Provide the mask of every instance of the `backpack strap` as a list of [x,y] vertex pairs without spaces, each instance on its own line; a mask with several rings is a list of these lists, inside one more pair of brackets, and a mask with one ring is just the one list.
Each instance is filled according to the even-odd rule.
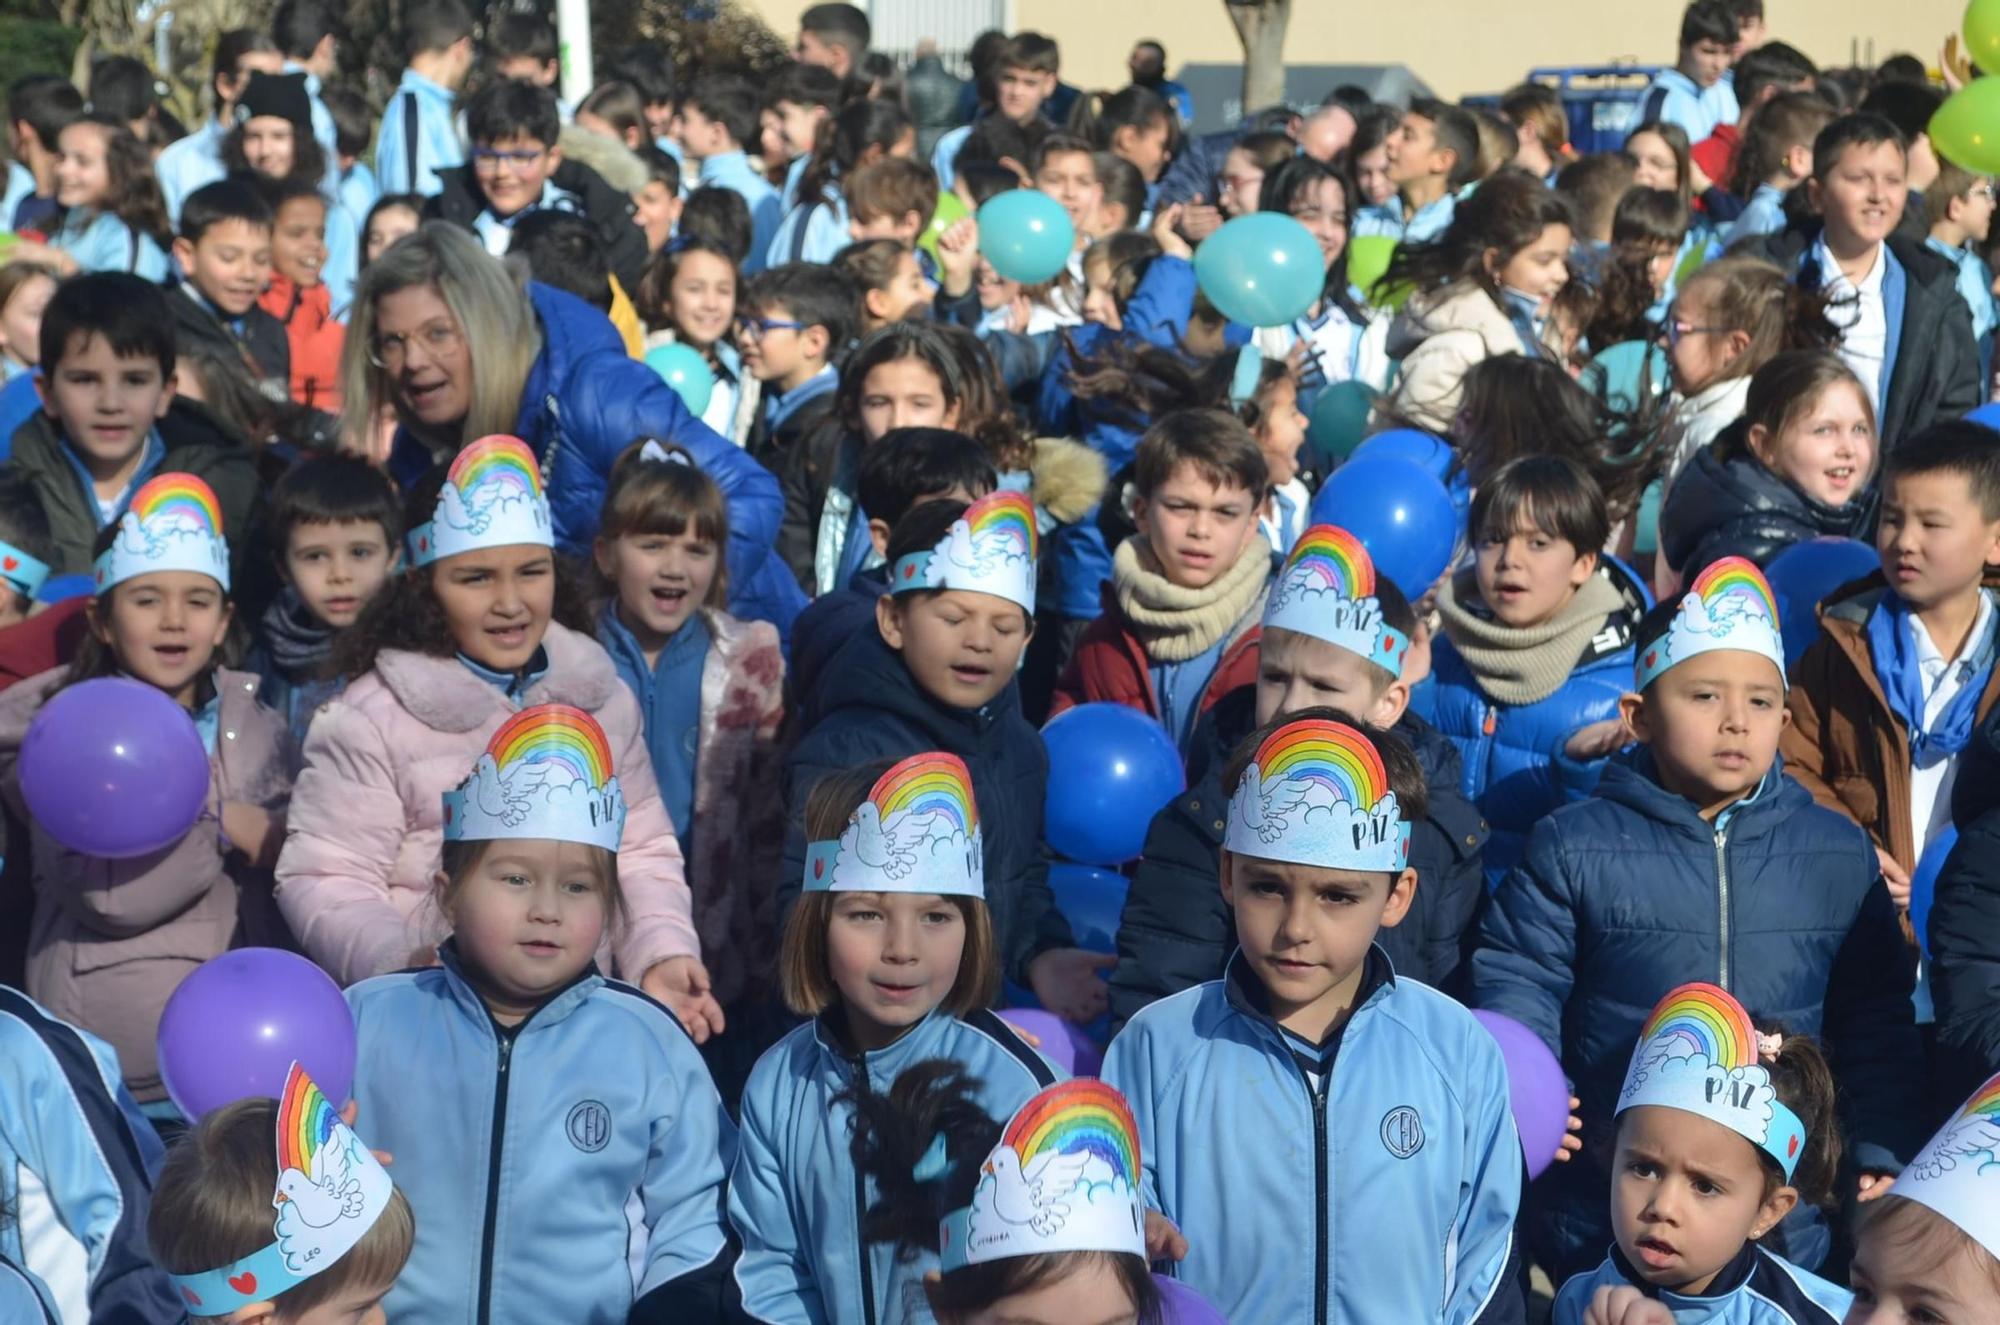
[[410,91],[403,94],[404,108],[403,128],[409,177],[407,192],[422,193],[418,186],[419,170],[419,143],[418,102],[414,92]]

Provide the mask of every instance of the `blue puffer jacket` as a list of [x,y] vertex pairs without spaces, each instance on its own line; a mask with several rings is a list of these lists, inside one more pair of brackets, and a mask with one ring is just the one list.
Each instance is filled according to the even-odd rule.
[[[741,618],[772,621],[784,636],[805,600],[789,572],[771,553],[783,509],[778,479],[687,411],[679,396],[643,364],[630,358],[609,318],[583,300],[548,286],[531,282],[529,291],[545,340],[524,385],[515,433],[532,447],[544,468],[558,547],[575,556],[589,556],[612,463],[631,442],[649,436],[683,446],[718,485],[727,503],[730,529],[727,551],[731,613]],[[434,463],[430,451],[406,429],[398,429],[389,463],[390,473],[406,488],[415,484]]]
[[1669,1308],[1677,1325],[1840,1325],[1853,1301],[1853,1294],[1795,1266],[1751,1242],[1719,1274],[1707,1290],[1698,1295],[1677,1294],[1649,1286],[1616,1248],[1594,1273],[1576,1275],[1560,1288],[1550,1318],[1552,1325],[1585,1325],[1585,1314],[1594,1295],[1604,1287],[1634,1286]]
[[1595,797],[1557,810],[1534,827],[1522,862],[1494,895],[1473,960],[1473,1004],[1522,1021],[1557,1053],[1582,1105],[1584,1151],[1576,1162],[1555,1166],[1537,1186],[1536,1249],[1552,1272],[1578,1273],[1599,1262],[1609,1239],[1608,1188],[1615,1102],[1637,1036],[1658,998],[1690,980],[1714,982],[1731,991],[1756,1018],[1820,1039],[1835,1070],[1859,1167],[1895,1172],[1922,1139],[1920,1110],[1910,1108],[1910,1085],[1925,1078],[1911,1007],[1912,973],[1870,840],[1851,820],[1820,806],[1775,764],[1757,793],[1711,822],[1656,780],[1649,750],[1606,766]]
[[1496,886],[1520,857],[1528,831],[1555,807],[1589,794],[1602,762],[1579,763],[1562,755],[1563,746],[1580,727],[1616,716],[1619,698],[1630,689],[1633,677],[1632,632],[1652,604],[1644,586],[1630,570],[1607,558],[1597,572],[1619,590],[1624,601],[1584,649],[1568,679],[1553,694],[1528,705],[1506,705],[1489,698],[1465,659],[1442,632],[1434,636],[1431,681],[1413,690],[1411,707],[1458,746],[1462,767],[1462,791],[1483,813],[1492,831],[1483,851],[1488,886]]

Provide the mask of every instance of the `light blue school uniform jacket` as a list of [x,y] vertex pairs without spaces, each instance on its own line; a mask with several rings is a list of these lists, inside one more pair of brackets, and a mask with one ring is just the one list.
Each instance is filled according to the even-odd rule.
[[[439,194],[443,185],[436,172],[465,164],[465,149],[458,132],[454,111],[455,93],[407,67],[382,114],[377,133],[374,166],[381,193],[413,192],[427,197]],[[405,120],[414,111],[414,130]]]
[[1571,1277],[1558,1292],[1550,1319],[1552,1325],[1581,1325],[1592,1297],[1603,1286],[1632,1285],[1669,1308],[1677,1325],[1839,1325],[1853,1300],[1852,1294],[1786,1262],[1755,1244],[1747,1244],[1704,1294],[1681,1295],[1646,1285],[1617,1247],[1596,1271]]
[[743,197],[749,209],[752,229],[750,249],[742,267],[744,275],[752,275],[765,269],[775,236],[783,217],[778,192],[750,166],[747,156],[741,149],[703,159],[697,179],[699,187],[719,187],[731,190]]
[[1401,242],[1420,243],[1436,241],[1448,228],[1454,217],[1458,195],[1448,192],[1406,217],[1403,199],[1393,195],[1383,203],[1364,206],[1356,215],[1353,228],[1353,237],[1390,236]]
[[165,147],[154,161],[154,173],[161,190],[170,220],[178,227],[182,205],[188,196],[199,188],[225,178],[227,171],[222,155],[222,147],[230,129],[212,116],[204,125]]
[[1663,121],[1676,124],[1685,130],[1691,144],[1702,142],[1713,133],[1721,115],[1734,105],[1733,87],[1726,96],[1716,92],[1714,86],[1704,90],[1676,67],[1662,68],[1642,94],[1640,113],[1634,127]]
[[980,1009],[961,1019],[936,1010],[888,1048],[860,1055],[846,1049],[826,1015],[795,1029],[760,1058],[750,1076],[741,1102],[741,1136],[728,1196],[730,1222],[743,1247],[734,1272],[745,1312],[752,1321],[808,1325],[884,1325],[903,1316],[889,1309],[890,1288],[901,1278],[893,1246],[861,1246],[861,1216],[878,1197],[873,1184],[855,1169],[851,1156],[852,1108],[836,1098],[861,1086],[885,1094],[903,1071],[926,1060],[951,1059],[982,1084],[978,1098],[1000,1125],[1034,1094],[1064,1076],[992,1012]]
[[50,242],[52,246],[69,254],[83,272],[115,271],[132,273],[153,282],[165,281],[169,270],[167,254],[153,238],[136,232],[115,214],[73,207]]
[[1414,981],[1398,981],[1379,947],[1370,952],[1351,1019],[1323,1046],[1306,1046],[1271,1018],[1262,986],[1239,951],[1222,977],[1150,1005],[1135,1015],[1109,1047],[1102,1075],[1131,1102],[1141,1141],[1146,1203],[1179,1225],[1191,1248],[1174,1272],[1234,1325],[1453,1325],[1523,1319],[1513,1234],[1525,1173],[1498,1045],[1458,1002]]
[[463,976],[453,941],[439,948],[440,966],[372,978],[345,991],[357,1028],[357,1131],[374,1147],[394,1153],[391,1176],[418,1213],[413,1255],[384,1304],[390,1319],[428,1324],[623,1325],[637,1300],[657,1291],[660,1306],[706,1320],[725,1281],[729,1243],[723,1219],[723,1185],[735,1148],[735,1133],[699,1053],[672,1013],[628,984],[606,979],[592,967],[512,1029],[499,1027]]

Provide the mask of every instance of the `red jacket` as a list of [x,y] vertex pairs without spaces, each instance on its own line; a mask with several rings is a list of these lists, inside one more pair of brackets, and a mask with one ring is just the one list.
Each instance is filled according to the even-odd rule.
[[90,601],[88,597],[78,597],[61,602],[0,631],[0,690],[61,665],[71,662],[88,628],[84,610]]
[[1690,157],[1713,184],[1725,190],[1731,190],[1736,161],[1741,144],[1741,136],[1736,124],[1717,125],[1711,136],[1691,148]]
[[[1114,588],[1108,582],[1103,588],[1104,610],[1083,632],[1053,695],[1050,717],[1082,703],[1108,701],[1132,707],[1158,719],[1161,708],[1150,676],[1151,661],[1118,604]],[[1224,694],[1257,680],[1261,618],[1253,618],[1248,628],[1226,641],[1213,674],[1204,691],[1199,712],[1209,711]]]
[[295,403],[336,415],[341,409],[339,368],[346,327],[332,318],[329,288],[323,283],[303,290],[273,270],[270,284],[258,301],[261,307],[285,325],[290,350],[290,395]]

